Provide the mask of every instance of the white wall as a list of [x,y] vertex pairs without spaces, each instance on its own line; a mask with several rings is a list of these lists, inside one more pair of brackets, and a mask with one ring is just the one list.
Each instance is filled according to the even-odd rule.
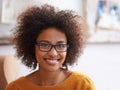
[[[7,1],[8,0],[0,0],[0,6],[1,4],[0,9],[0,23],[14,23],[12,24],[16,23],[16,19],[18,15],[28,7],[34,5],[40,6],[40,5],[44,4],[48,3],[46,4],[52,5],[59,8],[60,9],[68,9],[73,10],[80,13],[81,15],[82,13],[82,7],[81,0],[29,0],[29,3],[28,0],[11,0],[9,1],[9,0]],[[10,2],[9,3],[9,7],[8,5],[8,1]],[[8,7],[6,8],[7,5]]]
[[99,44],[95,45],[88,45],[83,55],[79,60],[79,66],[78,66],[74,69],[82,71],[89,75],[90,76],[91,76],[94,81],[96,88],[96,90],[120,90],[119,83],[120,85],[120,76],[119,78],[120,74],[120,44]]
[[[96,88],[96,90],[120,90],[119,83],[120,85],[120,76],[119,78],[120,74],[120,44],[90,44],[86,46],[84,53],[79,59],[78,62],[79,63],[71,68],[73,69],[71,70],[80,71],[86,74],[92,78],[95,84]],[[15,48],[14,50],[13,46],[0,46],[0,55],[9,54],[10,54],[14,55],[15,53]],[[30,69],[29,71],[24,65],[20,64],[20,73],[18,77],[23,76],[21,75],[26,75],[26,74],[30,73]]]

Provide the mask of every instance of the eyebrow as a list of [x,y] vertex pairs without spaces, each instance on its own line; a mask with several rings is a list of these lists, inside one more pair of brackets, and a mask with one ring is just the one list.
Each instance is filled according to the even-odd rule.
[[56,43],[67,43],[64,41],[59,41]]
[[38,43],[43,42],[49,43],[49,41],[45,40],[41,40],[39,41],[38,42]]
[[[50,43],[49,41],[45,40],[42,40],[38,41],[39,44],[41,42]],[[57,44],[62,43],[67,43],[64,41],[58,41]]]

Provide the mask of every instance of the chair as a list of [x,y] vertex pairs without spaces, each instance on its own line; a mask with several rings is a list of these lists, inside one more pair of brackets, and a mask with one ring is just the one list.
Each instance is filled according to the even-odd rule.
[[5,90],[6,85],[9,84],[9,83],[17,78],[19,71],[19,66],[17,60],[17,58],[15,56],[11,55],[0,55],[0,90]]

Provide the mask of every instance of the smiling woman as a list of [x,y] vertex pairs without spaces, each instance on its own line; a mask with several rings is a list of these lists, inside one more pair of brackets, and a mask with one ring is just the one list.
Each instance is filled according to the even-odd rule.
[[94,87],[92,80],[87,76],[81,73],[76,73],[78,72],[71,71],[68,69],[68,65],[72,65],[77,61],[78,57],[82,54],[84,45],[87,39],[87,28],[85,23],[82,18],[74,12],[69,10],[61,10],[57,9],[52,6],[48,5],[44,4],[46,5],[39,7],[34,6],[29,8],[25,11],[18,17],[17,26],[14,33],[15,37],[17,53],[17,56],[22,59],[21,60],[24,64],[30,68],[35,69],[38,65],[38,69],[32,73],[26,76],[20,78],[16,80],[9,84],[6,88],[6,90],[59,90],[64,90],[62,89],[69,90],[95,90]]

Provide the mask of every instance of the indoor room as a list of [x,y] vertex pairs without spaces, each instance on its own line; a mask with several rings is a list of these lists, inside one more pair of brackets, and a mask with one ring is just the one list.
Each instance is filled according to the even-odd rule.
[[27,75],[33,72],[35,70],[30,69],[23,64],[21,63],[20,58],[17,58],[14,37],[14,33],[13,33],[16,26],[17,20],[18,15],[29,7],[34,6],[40,6],[44,4],[48,4],[56,7],[60,9],[61,10],[72,10],[76,12],[78,14],[86,21],[88,28],[89,33],[89,37],[83,52],[76,63],[72,66],[69,67],[70,70],[81,72],[89,76],[93,81],[96,89],[94,90],[120,90],[119,84],[120,82],[120,52],[120,4],[120,0],[68,0],[0,0],[0,70],[1,68],[0,72],[0,90],[5,90],[2,88],[4,88],[11,82],[19,78],[19,77]]

